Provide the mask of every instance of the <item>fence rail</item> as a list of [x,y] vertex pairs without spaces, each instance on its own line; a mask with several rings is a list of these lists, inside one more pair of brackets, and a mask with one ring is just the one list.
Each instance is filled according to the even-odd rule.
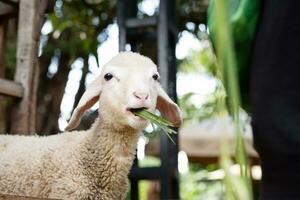
[[40,198],[34,197],[28,197],[22,196],[6,195],[0,194],[0,200],[55,200],[53,199]]
[[20,84],[13,81],[8,80],[0,78],[0,94],[9,95],[7,96],[17,97],[21,98],[23,95],[23,88]]

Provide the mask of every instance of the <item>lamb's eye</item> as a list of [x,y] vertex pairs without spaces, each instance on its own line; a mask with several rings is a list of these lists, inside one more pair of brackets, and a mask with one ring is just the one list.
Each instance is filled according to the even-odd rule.
[[155,80],[158,80],[159,77],[158,74],[155,74],[151,77]]
[[113,75],[110,73],[108,73],[104,75],[105,80],[108,81],[113,78]]

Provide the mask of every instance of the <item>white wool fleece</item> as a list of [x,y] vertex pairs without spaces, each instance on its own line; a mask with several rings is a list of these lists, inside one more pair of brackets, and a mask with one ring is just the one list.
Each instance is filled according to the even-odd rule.
[[83,131],[73,131],[45,137],[33,136],[0,135],[0,194],[7,194],[47,198],[64,199],[91,199],[116,200],[125,199],[128,186],[128,181],[127,177],[133,161],[139,134],[148,123],[145,119],[135,116],[130,110],[134,108],[145,108],[152,112],[156,109],[166,118],[178,126],[181,124],[181,113],[179,108],[165,93],[156,79],[157,67],[150,59],[136,53],[126,52],[119,54],[105,65],[101,73],[87,89],[73,113],[67,128],[69,130],[76,128],[82,116],[86,110],[98,102],[99,108],[99,116],[89,130]]

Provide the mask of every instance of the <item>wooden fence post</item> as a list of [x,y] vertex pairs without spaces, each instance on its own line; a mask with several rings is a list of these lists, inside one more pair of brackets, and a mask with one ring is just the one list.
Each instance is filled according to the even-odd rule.
[[[0,78],[3,78],[5,73],[4,58],[4,39],[5,35],[4,26],[4,20],[2,19],[0,19]],[[5,108],[3,102],[4,97],[2,96],[0,96],[0,133],[4,132],[6,128],[5,121]]]
[[48,0],[19,0],[19,17],[18,28],[17,51],[17,63],[15,76],[14,80],[22,85],[24,89],[23,97],[18,104],[13,110],[12,114],[12,118],[11,133],[16,134],[33,134],[35,131],[35,123],[36,93],[37,84],[34,77],[38,75],[37,68],[38,47],[39,41],[41,28],[43,20],[44,14],[48,4]]

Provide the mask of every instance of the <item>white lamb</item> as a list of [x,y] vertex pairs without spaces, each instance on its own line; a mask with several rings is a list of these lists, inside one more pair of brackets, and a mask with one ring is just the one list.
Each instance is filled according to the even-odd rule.
[[87,89],[74,112],[68,125],[67,130],[75,129],[85,111],[99,101],[99,116],[89,130],[68,132],[52,136],[43,137],[33,136],[14,136],[4,135],[0,136],[0,194],[11,194],[15,195],[62,199],[114,199],[119,200],[125,198],[128,186],[127,176],[134,158],[139,133],[147,126],[148,122],[142,118],[134,115],[130,109],[145,107],[152,112],[157,108],[164,117],[178,126],[181,124],[181,113],[179,108],[165,93],[157,80],[159,77],[156,65],[148,58],[135,53],[125,52],[119,54],[106,64],[101,73]]

